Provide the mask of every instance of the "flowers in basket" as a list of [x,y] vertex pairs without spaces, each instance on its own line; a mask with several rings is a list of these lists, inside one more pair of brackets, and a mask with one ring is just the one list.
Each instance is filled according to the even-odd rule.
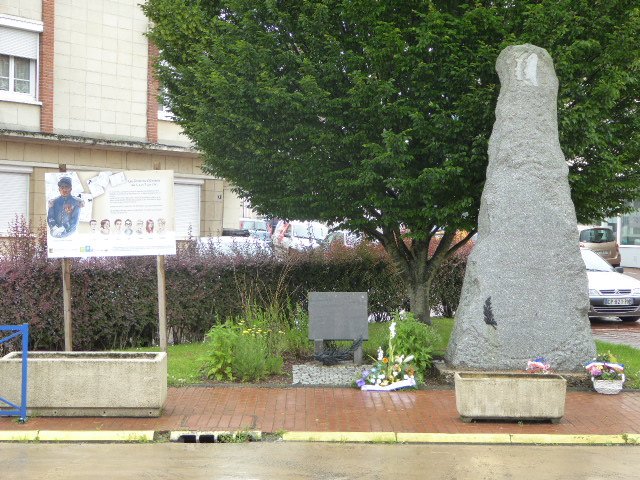
[[550,364],[545,361],[544,357],[538,357],[533,360],[528,360],[526,370],[528,373],[547,374],[551,372]]
[[608,352],[600,355],[585,365],[585,369],[590,373],[595,390],[600,393],[614,394],[622,390],[622,386],[625,380],[624,369],[624,365],[618,362],[617,358]]
[[395,355],[394,351],[395,347],[395,333],[396,323],[394,320],[389,327],[390,333],[388,346],[386,354],[381,347],[378,348],[377,357],[373,366],[369,369],[363,370],[361,378],[356,381],[356,385],[363,390],[396,390],[402,388],[416,387],[415,374],[415,369],[411,362],[415,357],[412,355]]

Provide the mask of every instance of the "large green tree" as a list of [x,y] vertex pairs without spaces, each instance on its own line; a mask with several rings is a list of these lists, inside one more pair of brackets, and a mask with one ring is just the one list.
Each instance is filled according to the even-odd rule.
[[[487,149],[499,87],[494,65],[498,54],[506,45],[530,42],[548,50],[554,59],[561,86],[558,103],[561,145],[568,160],[573,197],[581,222],[624,212],[629,200],[638,196],[640,183],[638,111],[640,14],[637,0],[500,0],[494,1],[340,0],[147,0],[143,8],[153,24],[148,36],[161,49],[158,73],[176,120],[204,154],[204,170],[231,180],[259,212],[286,218],[321,220],[362,232],[382,243],[402,271],[413,312],[429,323],[428,293],[439,264],[474,233],[488,158]],[[438,231],[439,244],[430,256],[428,247]]]

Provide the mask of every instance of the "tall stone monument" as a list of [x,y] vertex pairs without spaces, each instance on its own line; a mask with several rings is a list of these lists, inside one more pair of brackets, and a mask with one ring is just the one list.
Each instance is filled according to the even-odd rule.
[[469,258],[454,328],[446,356],[447,363],[454,368],[475,368],[485,370],[523,370],[529,360],[542,355],[556,371],[576,371],[582,369],[582,363],[595,356],[595,346],[588,319],[588,286],[584,263],[579,252],[577,222],[568,182],[568,168],[559,143],[556,108],[558,84],[551,57],[544,49],[528,44],[508,47],[499,54],[496,65],[501,85],[496,111],[496,119],[489,143],[489,161],[479,215],[478,240]]

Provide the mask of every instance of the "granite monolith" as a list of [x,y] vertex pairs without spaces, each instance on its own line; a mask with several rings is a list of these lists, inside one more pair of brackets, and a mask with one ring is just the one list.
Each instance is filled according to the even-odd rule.
[[495,65],[502,85],[495,112],[496,118],[489,144],[489,160],[479,215],[477,242],[469,258],[454,328],[446,355],[447,364],[457,369],[472,368],[484,370],[523,370],[531,359],[542,355],[557,371],[579,371],[583,363],[595,356],[595,346],[588,319],[588,287],[585,267],[579,250],[576,215],[570,194],[567,165],[559,143],[557,116],[557,100],[558,82],[551,57],[544,49],[528,44],[508,47],[499,56]]

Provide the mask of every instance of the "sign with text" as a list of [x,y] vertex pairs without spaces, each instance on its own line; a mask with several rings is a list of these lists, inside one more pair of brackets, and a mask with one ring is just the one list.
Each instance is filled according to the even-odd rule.
[[49,258],[116,256],[167,255],[176,254],[174,210],[174,190],[173,171],[154,170],[150,171],[94,172],[77,171],[45,174],[45,183],[47,207],[47,237]]

